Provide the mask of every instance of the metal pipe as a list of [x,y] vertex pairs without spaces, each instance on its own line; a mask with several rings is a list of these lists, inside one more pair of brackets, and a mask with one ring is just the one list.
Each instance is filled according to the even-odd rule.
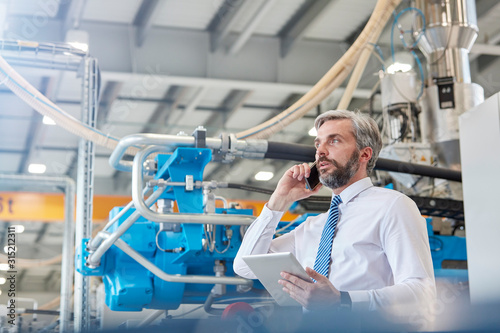
[[143,180],[143,174],[142,170],[145,159],[151,154],[166,149],[163,147],[151,146],[138,152],[134,158],[132,174],[132,196],[135,208],[142,216],[148,220],[156,222],[184,223],[189,224],[205,224],[228,225],[250,225],[256,217],[251,216],[230,214],[191,214],[187,213],[179,214],[162,214],[151,210],[145,203],[143,197],[142,199],[141,191]]
[[[140,213],[136,210],[112,233],[110,234],[104,231],[99,232],[97,236],[101,239],[105,239],[89,257],[87,261],[87,265],[94,268],[100,265],[100,259],[104,254],[115,242],[118,239],[131,227],[140,216]],[[146,200],[146,204],[148,207],[154,203],[160,197],[164,190],[164,187],[158,187]]]
[[8,175],[0,174],[0,182],[7,183],[11,183],[17,185],[25,183],[31,187],[35,184],[39,184],[45,187],[54,186],[61,186],[64,188],[65,202],[65,225],[62,249],[61,276],[60,305],[60,321],[61,332],[67,331],[71,318],[71,301],[73,281],[74,260],[73,253],[75,239],[74,235],[75,183],[71,178],[67,177],[36,176],[26,175]]
[[[195,143],[194,137],[190,136],[179,136],[155,134],[135,134],[126,136],[120,140],[115,149],[112,153],[109,159],[109,164],[117,170],[129,172],[132,170],[132,162],[120,161],[128,148],[137,145],[146,145],[171,146],[180,147],[178,146],[190,147],[194,147]],[[207,146],[211,148],[220,148],[221,144],[221,139],[207,138]]]
[[[133,201],[131,201],[116,215],[115,215],[113,219],[107,223],[105,227],[101,230],[106,231],[112,225],[117,221],[132,207],[133,207]],[[99,234],[97,236],[90,240],[87,247],[87,251],[92,252],[96,250],[101,243],[103,239]],[[145,187],[144,192],[143,190],[143,195],[146,195],[147,191],[149,191],[149,187]]]
[[211,284],[220,284],[237,285],[252,286],[253,282],[254,281],[238,277],[231,277],[223,276],[219,277],[215,276],[189,275],[182,275],[176,274],[174,275],[166,273],[148,260],[122,240],[118,239],[114,245],[121,249],[125,253],[138,262],[142,266],[159,278],[167,282],[188,283]]
[[158,318],[162,315],[166,313],[166,310],[156,310],[150,314],[137,325],[137,327],[146,327],[150,325],[152,323]]

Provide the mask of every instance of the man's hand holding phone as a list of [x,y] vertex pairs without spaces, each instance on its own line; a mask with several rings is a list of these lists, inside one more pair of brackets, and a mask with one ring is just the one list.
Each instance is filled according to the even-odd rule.
[[[267,205],[269,209],[276,211],[284,211],[294,202],[308,197],[318,192],[321,187],[318,176],[318,183],[314,185],[313,190],[309,189],[306,184],[306,176],[312,180],[311,173],[317,172],[317,168],[314,172],[307,163],[304,163],[293,166],[287,170],[278,183],[278,184]],[[311,185],[315,184],[311,181]]]
[[319,172],[316,165],[317,162],[314,162],[310,167],[310,176],[305,178],[307,188],[313,191],[320,185]]

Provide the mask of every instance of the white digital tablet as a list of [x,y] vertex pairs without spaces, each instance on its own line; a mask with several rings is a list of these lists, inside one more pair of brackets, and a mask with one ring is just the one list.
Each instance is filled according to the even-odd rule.
[[283,271],[288,272],[301,278],[307,281],[312,281],[294,255],[288,251],[283,253],[275,253],[256,255],[243,256],[242,258],[266,289],[280,306],[301,306],[297,301],[290,297],[290,295],[283,291],[283,286],[277,282],[282,278],[280,274]]

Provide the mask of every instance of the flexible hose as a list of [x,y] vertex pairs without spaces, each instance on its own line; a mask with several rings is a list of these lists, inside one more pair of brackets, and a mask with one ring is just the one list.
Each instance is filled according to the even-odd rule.
[[[338,62],[334,64],[326,74],[317,82],[313,88],[295,103],[277,116],[259,125],[245,131],[236,134],[237,138],[267,138],[300,117],[319,104],[320,101],[341,84],[360,56],[360,52],[365,46],[368,43],[381,31],[391,16],[393,11],[401,1],[399,0],[379,0],[367,24],[358,38]],[[324,97],[321,99],[313,99],[322,92]],[[314,100],[314,103],[307,103]],[[333,81],[337,84],[332,85]]]
[[360,80],[369,60],[374,48],[374,46],[383,30],[384,26],[382,25],[378,25],[377,30],[370,38],[364,49],[363,49],[350,78],[348,84],[344,93],[337,107],[339,110],[347,109],[352,99],[354,92],[358,85]]
[[[107,148],[113,151],[118,143],[118,138],[107,135],[81,122],[57,106],[28,82],[8,64],[2,56],[0,56],[0,81],[2,82],[21,99],[41,114],[51,118],[57,125],[73,134]],[[137,149],[132,146],[126,153],[134,155]]]
[[20,98],[40,113],[53,119],[56,124],[72,133],[89,140],[91,140],[102,146],[113,149],[118,141],[109,137],[104,136],[94,130],[94,129],[82,126],[81,122],[62,110],[30,84],[7,63],[4,58],[0,56],[0,80],[5,81],[5,85],[15,93]]

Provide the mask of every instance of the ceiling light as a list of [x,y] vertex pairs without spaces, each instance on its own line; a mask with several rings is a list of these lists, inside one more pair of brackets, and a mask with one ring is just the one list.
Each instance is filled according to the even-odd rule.
[[9,231],[13,229],[11,228],[14,228],[14,232],[17,233],[23,233],[25,229],[26,228],[22,225],[12,225],[8,228],[10,229]]
[[77,49],[81,50],[85,52],[88,52],[89,46],[89,36],[88,32],[83,30],[72,29],[67,31],[65,38],[66,43]]
[[17,252],[17,247],[15,246],[5,246],[4,248],[4,252],[7,253],[9,253],[12,249],[13,247],[14,252]]
[[33,163],[29,165],[28,170],[29,173],[37,174],[41,174],[45,173],[46,169],[46,165],[42,164],[39,164]]
[[73,46],[73,47],[82,51],[87,52],[89,47],[88,48],[88,44],[84,43],[76,42],[68,42],[69,45]]
[[411,70],[412,69],[412,65],[405,63],[401,63],[397,62],[392,64],[387,68],[387,73],[392,74],[396,73],[397,72],[407,72]]
[[51,118],[47,116],[43,116],[43,124],[50,125],[56,125],[55,121]]
[[260,171],[255,175],[255,179],[259,181],[267,181],[273,178],[274,177],[274,173],[269,171]]
[[2,285],[6,283],[6,278],[2,277],[0,277],[0,285]]
[[309,131],[309,133],[308,131],[309,136],[316,137],[317,135],[317,131],[315,127],[312,127]]
[[0,265],[0,271],[8,271],[10,268],[9,264],[3,263],[1,264]]
[[389,74],[393,74],[397,72],[406,72],[410,71],[414,67],[415,61],[411,53],[402,51],[404,52],[399,52],[395,53],[393,58],[392,58],[385,63],[385,67],[388,69],[385,71]]

